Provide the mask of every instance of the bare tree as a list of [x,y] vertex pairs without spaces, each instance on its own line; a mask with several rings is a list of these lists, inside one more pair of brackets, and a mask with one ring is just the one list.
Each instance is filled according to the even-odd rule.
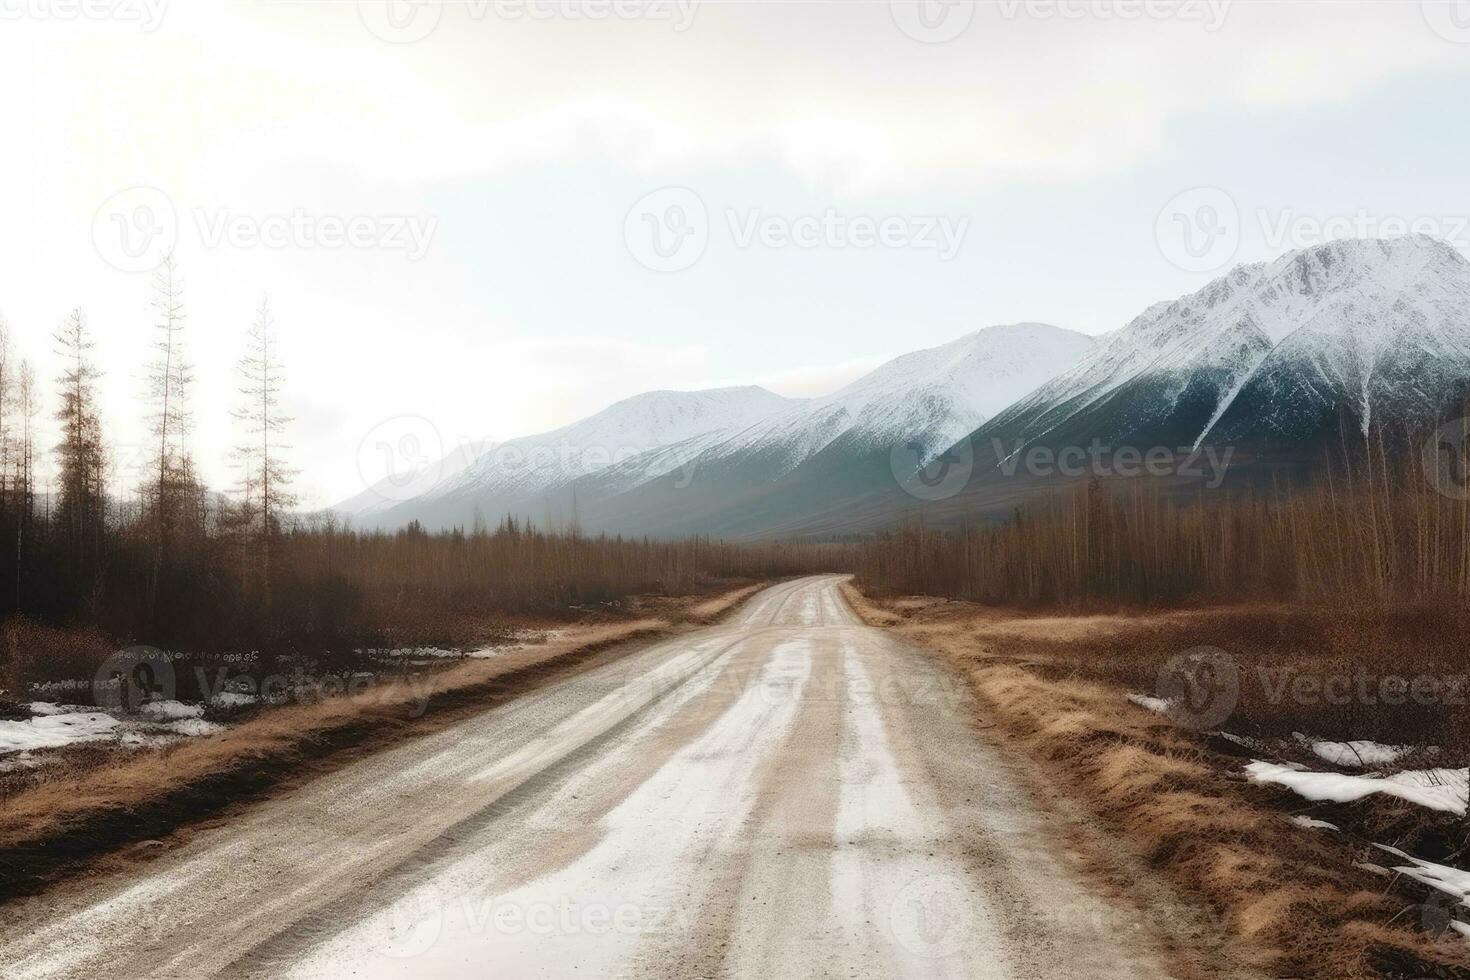
[[26,559],[27,534],[35,518],[34,445],[35,424],[39,411],[34,368],[27,362],[22,360],[16,390],[16,406],[20,429],[20,437],[12,486],[12,495],[16,512],[15,583],[15,609],[21,609]]
[[56,334],[57,352],[65,365],[58,380],[60,403],[56,417],[61,426],[61,441],[56,450],[59,464],[59,496],[55,519],[61,533],[70,570],[81,579],[90,571],[95,579],[101,572],[100,557],[105,521],[104,489],[105,457],[100,421],[96,412],[94,384],[99,375],[90,355],[93,347],[81,309],[73,310]]
[[16,364],[8,324],[0,316],[0,510],[8,511],[10,504],[10,479],[14,471],[12,428],[12,410],[14,406]]
[[148,369],[148,397],[152,405],[151,426],[154,443],[150,480],[152,484],[144,493],[145,509],[149,511],[154,553],[149,586],[149,606],[154,608],[164,559],[179,522],[195,523],[194,505],[202,495],[185,442],[192,423],[188,403],[192,374],[185,352],[183,333],[185,316],[181,282],[173,253],[168,254],[155,273],[153,307],[156,318],[155,356]]
[[155,519],[160,522],[166,518],[177,474],[187,468],[185,440],[192,423],[187,401],[193,374],[185,356],[183,337],[185,313],[182,297],[182,287],[174,257],[170,252],[155,273],[153,306],[158,334],[155,344],[155,357],[150,365],[148,377],[149,397],[153,404],[151,426],[155,444],[152,472]]
[[237,365],[241,380],[240,405],[233,415],[242,425],[243,437],[235,453],[242,473],[239,488],[246,525],[260,573],[263,593],[268,599],[272,552],[283,514],[297,502],[290,485],[295,472],[285,461],[285,432],[290,420],[281,407],[282,370],[275,351],[274,323],[267,300],[263,299],[247,339],[246,352]]

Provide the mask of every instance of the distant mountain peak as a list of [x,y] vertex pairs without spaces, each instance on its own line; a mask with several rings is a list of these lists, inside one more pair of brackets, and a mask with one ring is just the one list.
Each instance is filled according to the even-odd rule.
[[1018,428],[1025,439],[1076,438],[1070,434],[1094,431],[1111,440],[1167,436],[1197,447],[1208,439],[1293,439],[1345,411],[1356,416],[1365,430],[1374,414],[1424,414],[1455,394],[1458,376],[1470,379],[1470,262],[1446,242],[1423,235],[1388,239],[1335,241],[1289,252],[1272,261],[1239,266],[1187,296],[1156,304],[1105,340],[1093,354],[1007,410],[994,426]]

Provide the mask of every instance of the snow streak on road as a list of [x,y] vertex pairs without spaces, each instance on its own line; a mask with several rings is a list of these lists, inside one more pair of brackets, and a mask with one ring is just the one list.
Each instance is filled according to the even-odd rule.
[[554,684],[433,735],[366,758],[192,839],[138,880],[107,878],[20,905],[0,929],[0,973],[8,977],[255,976],[406,978],[555,977],[820,977],[1155,978],[1169,975],[1139,914],[1107,900],[1061,856],[1053,825],[1021,787],[1016,765],[978,738],[966,688],[936,661],[856,622],[831,576],[780,585],[757,595],[731,622],[668,641]]

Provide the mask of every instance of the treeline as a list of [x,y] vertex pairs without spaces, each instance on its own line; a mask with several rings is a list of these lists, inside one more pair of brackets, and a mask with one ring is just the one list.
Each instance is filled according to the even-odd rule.
[[[1370,448],[1325,459],[1320,475],[1305,486],[1205,491],[1186,499],[1151,481],[1093,482],[1023,505],[1005,524],[940,531],[913,524],[860,543],[853,557],[860,584],[884,593],[944,595],[988,604],[1088,608],[1260,600],[1387,603],[1463,602],[1470,597],[1470,487],[1464,483],[1464,443],[1440,444],[1422,438],[1374,439]],[[1441,452],[1452,454],[1437,467],[1434,456]]]
[[[283,373],[275,349],[275,324],[264,302],[245,336],[237,369],[233,486],[217,490],[204,486],[190,449],[192,371],[186,343],[187,313],[179,268],[169,256],[154,275],[151,317],[155,328],[141,410],[150,441],[140,469],[122,486],[95,390],[99,372],[84,311],[72,310],[53,337],[63,366],[48,396],[0,326],[0,621],[0,663],[36,658],[38,646],[68,647],[67,631],[86,636],[86,647],[136,643],[194,652],[250,651],[317,656],[384,642],[429,643],[465,635],[467,621],[515,612],[605,606],[638,592],[691,592],[717,579],[791,574],[822,568],[831,555],[817,546],[738,547],[701,540],[654,542],[545,533],[509,520],[496,529],[430,535],[416,527],[394,534],[360,534],[329,518],[298,515],[286,453],[290,419],[282,412]],[[45,410],[55,418],[56,445],[39,445],[37,422]]]
[[[282,460],[279,436],[287,422],[280,409],[281,375],[274,353],[271,314],[264,302],[246,338],[238,366],[237,445],[231,450],[239,480],[228,495],[213,493],[201,482],[190,447],[192,370],[185,343],[186,312],[178,269],[171,255],[155,273],[152,308],[155,332],[142,401],[148,444],[132,486],[117,488],[117,463],[106,435],[95,388],[99,373],[85,311],[73,309],[53,336],[61,366],[50,411],[56,421],[56,445],[37,445],[43,395],[30,365],[15,355],[8,333],[0,323],[0,613],[46,623],[95,625],[122,639],[163,644],[182,642],[218,625],[224,596],[238,609],[227,621],[254,621],[267,614],[278,575],[270,566],[291,504],[290,472]],[[41,473],[50,471],[45,493],[37,491]]]

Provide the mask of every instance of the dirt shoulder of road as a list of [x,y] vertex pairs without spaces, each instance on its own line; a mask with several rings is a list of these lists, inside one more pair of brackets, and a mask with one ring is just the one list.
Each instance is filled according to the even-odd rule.
[[0,903],[35,892],[66,877],[148,859],[162,838],[176,838],[229,817],[232,809],[280,792],[402,740],[429,733],[536,688],[608,662],[655,639],[718,621],[761,587],[753,584],[715,595],[661,599],[659,617],[565,628],[545,644],[509,651],[492,659],[470,660],[316,703],[272,708],[225,731],[157,748],[141,748],[118,760],[59,775],[0,800]]
[[[1207,737],[1129,703],[1124,687],[1084,677],[1087,671],[1061,669],[1040,638],[1062,634],[1085,650],[1091,636],[1111,636],[1140,627],[1136,617],[1019,617],[966,603],[918,597],[872,600],[850,584],[844,587],[847,600],[866,624],[882,628],[951,662],[969,680],[982,715],[976,722],[1036,764],[1048,790],[1080,806],[1113,831],[1180,893],[1206,903],[1242,959],[1269,975],[1336,980],[1377,977],[1470,977],[1470,947],[1454,932],[1435,939],[1418,928],[1424,892],[1405,887],[1402,879],[1385,879],[1360,866],[1374,860],[1365,848],[1298,826],[1270,792],[1240,779],[1241,759],[1218,753]],[[1037,636],[1036,650],[1028,652],[1027,635]]]

